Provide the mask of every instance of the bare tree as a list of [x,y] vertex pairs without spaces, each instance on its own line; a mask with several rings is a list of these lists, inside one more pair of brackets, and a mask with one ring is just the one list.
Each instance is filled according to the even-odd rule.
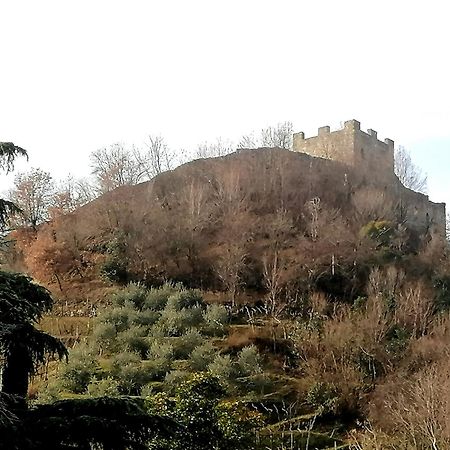
[[263,278],[264,284],[268,292],[267,297],[267,309],[270,314],[274,315],[277,309],[279,297],[282,289],[281,280],[282,268],[280,262],[278,251],[274,251],[272,254],[263,256]]
[[216,266],[216,272],[227,290],[231,297],[232,306],[235,307],[236,296],[242,284],[242,272],[245,266],[246,257],[246,253],[242,245],[236,244],[230,244],[219,260]]
[[54,184],[50,174],[38,168],[25,173],[19,173],[16,177],[14,183],[14,187],[10,192],[10,199],[22,210],[21,214],[17,214],[13,220],[18,224],[25,225],[29,225],[33,227],[49,218],[49,210],[54,192]]
[[134,185],[144,180],[147,174],[147,170],[143,165],[141,161],[137,160],[135,154],[120,143],[116,143],[107,148],[103,148],[93,152],[90,154],[92,173],[96,176],[99,192],[104,193],[124,185]]
[[397,176],[404,186],[418,192],[426,193],[427,189],[427,177],[418,166],[413,163],[410,152],[401,146],[395,150],[394,157],[394,169]]
[[373,187],[362,187],[352,194],[352,201],[355,211],[355,216],[359,223],[365,224],[371,220],[391,220],[393,215],[394,206],[392,200],[384,190],[377,189]]
[[196,158],[208,158],[224,156],[228,154],[233,152],[233,144],[229,141],[224,141],[219,137],[216,142],[212,143],[205,142],[199,145],[196,152]]
[[287,122],[280,123],[273,127],[267,127],[261,131],[261,143],[263,147],[279,147],[285,149],[292,149],[293,131],[293,126],[292,122],[287,121]]
[[71,212],[94,199],[96,195],[94,186],[86,179],[76,179],[70,175],[65,178],[65,179],[58,182],[55,187],[51,201],[50,214],[52,218]]
[[260,145],[255,137],[253,133],[250,134],[242,136],[237,146],[238,149],[253,149],[259,147]]
[[255,138],[254,133],[242,136],[238,144],[238,148],[242,149],[245,148],[270,147],[277,147],[285,149],[292,149],[293,139],[293,124],[289,121],[279,123],[275,126],[270,126],[261,130],[259,137]]
[[164,138],[160,136],[155,136],[149,135],[148,139],[145,143],[146,151],[139,151],[138,149],[134,149],[134,155],[136,159],[140,164],[145,173],[147,178],[150,179],[159,174],[172,169],[176,162],[175,159],[175,153],[171,151],[165,142]]

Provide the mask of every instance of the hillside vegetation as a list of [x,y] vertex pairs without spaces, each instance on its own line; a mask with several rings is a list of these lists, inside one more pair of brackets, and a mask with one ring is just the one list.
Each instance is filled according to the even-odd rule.
[[[228,156],[194,161],[136,186],[120,187],[71,213],[32,229],[17,230],[8,261],[9,267],[27,272],[50,288],[57,299],[54,316],[42,321],[72,347],[70,362],[51,365],[49,386],[37,381],[30,393],[40,401],[53,401],[66,398],[129,395],[146,397],[154,409],[184,423],[188,396],[199,395],[211,412],[209,427],[217,426],[223,434],[222,448],[341,448],[370,449],[393,448],[445,448],[450,446],[448,380],[450,343],[450,276],[447,241],[430,227],[415,228],[408,216],[413,213],[390,192],[378,188],[345,165],[280,149],[242,150]],[[228,428],[247,421],[250,429],[236,428],[235,434],[222,427],[226,415]]]

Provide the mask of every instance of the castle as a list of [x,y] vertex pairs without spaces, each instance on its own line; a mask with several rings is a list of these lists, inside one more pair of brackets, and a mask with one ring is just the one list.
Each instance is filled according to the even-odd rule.
[[398,204],[407,210],[405,222],[423,231],[432,230],[445,235],[446,223],[445,203],[434,203],[430,201],[428,196],[411,190],[405,187],[396,176],[394,170],[394,141],[390,139],[380,141],[377,137],[377,132],[371,129],[364,132],[360,126],[360,122],[353,120],[345,122],[343,128],[336,131],[330,131],[329,125],[319,128],[317,136],[306,138],[303,132],[295,133],[293,137],[293,150],[310,155],[315,157],[338,161],[355,169],[362,183],[373,186],[380,190],[387,190],[398,199]]

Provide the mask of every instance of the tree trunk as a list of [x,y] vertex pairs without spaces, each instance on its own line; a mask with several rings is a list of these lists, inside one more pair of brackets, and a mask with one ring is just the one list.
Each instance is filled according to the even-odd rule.
[[20,346],[18,346],[7,356],[3,370],[2,379],[2,392],[8,394],[20,397],[26,400],[28,389],[29,377],[28,368],[29,356],[26,349]]

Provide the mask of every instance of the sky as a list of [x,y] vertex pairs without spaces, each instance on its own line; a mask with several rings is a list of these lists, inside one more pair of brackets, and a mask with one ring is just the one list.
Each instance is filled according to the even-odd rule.
[[[192,149],[199,143],[222,138],[237,141],[242,134],[288,120],[293,122],[295,131],[304,131],[307,137],[316,134],[318,127],[328,125],[335,128],[348,119],[358,119],[363,129],[376,129],[380,140],[388,137],[409,150],[414,160],[428,175],[431,200],[450,202],[450,65],[448,47],[450,40],[450,5],[447,0],[408,1],[262,0],[206,0],[50,1],[0,0],[0,140],[14,142],[30,152],[30,162],[18,164],[16,171],[37,167],[50,171],[57,178],[67,175],[84,176],[89,174],[89,153],[118,141],[140,145],[149,134],[163,136],[173,149]],[[1,175],[0,189],[10,185],[12,179]]]

